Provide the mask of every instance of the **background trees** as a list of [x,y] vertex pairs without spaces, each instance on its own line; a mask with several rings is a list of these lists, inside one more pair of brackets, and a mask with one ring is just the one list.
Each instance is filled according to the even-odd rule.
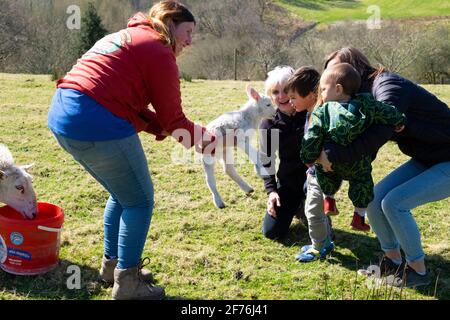
[[[382,29],[369,30],[364,22],[349,21],[317,26],[314,22],[301,21],[273,0],[184,0],[195,14],[198,23],[194,38],[194,46],[178,60],[181,73],[185,78],[230,79],[250,79],[261,80],[265,78],[267,71],[280,64],[288,64],[293,66],[312,65],[321,70],[325,55],[343,46],[352,45],[357,47],[370,57],[373,64],[382,64],[391,70],[402,74],[420,83],[450,83],[450,20],[434,18],[429,20],[382,21]],[[153,0],[51,0],[0,0],[0,72],[53,74],[55,78],[67,72],[80,56],[108,31],[112,33],[124,28],[129,18],[137,11],[148,12]],[[67,8],[72,4],[79,5],[81,12],[81,29],[69,29],[66,25],[68,17]]]
[[98,40],[102,38],[107,34],[107,30],[103,26],[101,19],[93,3],[89,2],[86,12],[83,16],[81,22],[81,29],[77,48],[77,52],[78,56],[80,56],[87,52]]

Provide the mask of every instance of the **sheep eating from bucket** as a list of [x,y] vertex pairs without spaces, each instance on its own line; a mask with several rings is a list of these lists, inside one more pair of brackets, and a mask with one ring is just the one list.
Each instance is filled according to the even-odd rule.
[[211,155],[206,154],[202,156],[202,161],[206,177],[207,184],[212,194],[214,203],[217,208],[224,208],[225,205],[217,189],[214,173],[214,169],[215,159],[219,160],[222,164],[225,173],[232,178],[247,195],[253,192],[253,188],[246,183],[237,173],[234,166],[233,149],[236,146],[243,150],[248,156],[255,166],[255,170],[259,174],[265,175],[265,169],[260,163],[258,153],[250,144],[251,139],[263,119],[274,119],[276,110],[269,97],[260,94],[248,85],[247,94],[250,100],[239,110],[225,113],[208,124],[206,128],[209,132],[214,133],[217,139],[215,154]]
[[0,143],[0,202],[5,203],[23,215],[27,219],[34,219],[37,214],[37,206],[36,195],[32,185],[32,176],[26,172],[33,165],[18,166],[14,164],[14,160],[12,155],[8,148],[4,145]]

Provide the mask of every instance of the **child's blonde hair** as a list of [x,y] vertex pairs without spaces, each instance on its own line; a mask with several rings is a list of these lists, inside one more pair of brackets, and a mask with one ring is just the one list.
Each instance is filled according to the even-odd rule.
[[176,40],[172,28],[179,24],[183,22],[192,22],[196,23],[195,19],[193,15],[186,6],[176,1],[169,0],[165,0],[157,3],[150,9],[148,17],[154,30],[156,30],[160,35],[161,39],[166,45],[171,46],[174,52],[176,47]]

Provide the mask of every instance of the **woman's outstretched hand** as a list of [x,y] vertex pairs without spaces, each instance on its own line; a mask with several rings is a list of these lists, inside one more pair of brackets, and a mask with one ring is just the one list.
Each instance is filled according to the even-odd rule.
[[275,206],[280,207],[281,205],[280,198],[277,192],[272,192],[269,194],[269,198],[267,202],[267,211],[273,218],[277,218],[275,207]]
[[216,136],[212,133],[206,130],[203,132],[202,139],[195,146],[196,152],[207,155],[214,155],[217,143],[217,141]]

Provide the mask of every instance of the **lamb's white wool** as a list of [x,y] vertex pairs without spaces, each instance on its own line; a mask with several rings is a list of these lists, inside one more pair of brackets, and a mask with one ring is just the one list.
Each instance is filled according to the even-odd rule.
[[12,155],[8,148],[5,145],[1,144],[0,145],[0,170],[5,169],[12,166],[14,164],[14,160]]
[[23,166],[17,166],[14,164],[14,160],[8,148],[4,145],[0,144],[0,202],[5,203],[24,215],[25,218],[31,219],[35,217],[37,213],[37,204],[35,192],[32,185],[32,177],[25,171],[31,167],[31,165]]
[[269,97],[260,94],[249,86],[247,89],[247,94],[250,100],[239,110],[225,113],[207,125],[208,131],[215,134],[217,139],[217,144],[216,151],[214,156],[206,155],[202,157],[206,178],[207,184],[213,196],[213,200],[216,207],[224,209],[225,205],[217,190],[214,172],[215,158],[221,161],[226,174],[230,176],[246,194],[253,192],[252,187],[247,184],[237,173],[234,166],[234,160],[233,149],[236,146],[244,150],[254,164],[257,172],[264,172],[264,168],[259,163],[258,152],[251,146],[250,142],[251,138],[257,130],[262,119],[273,119],[276,113],[276,110]]

